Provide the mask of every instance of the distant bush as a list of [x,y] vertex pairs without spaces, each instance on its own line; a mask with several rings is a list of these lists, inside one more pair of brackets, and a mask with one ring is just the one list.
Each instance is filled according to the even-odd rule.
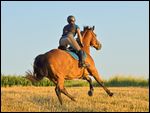
[[[17,76],[13,75],[15,76],[9,75],[7,76],[1,75],[1,86],[4,87],[17,85],[15,86],[32,86],[30,85],[37,86],[54,86],[54,83],[49,80],[50,79],[45,78],[42,80],[38,82],[33,83],[28,80],[22,76]],[[145,86],[149,86],[149,79],[145,80],[147,79],[141,78],[137,78],[129,76],[128,77],[122,76],[115,76],[113,77],[108,80],[104,80],[104,84],[107,86],[111,87],[115,86],[119,87],[128,86],[139,86],[143,87]],[[89,83],[87,81],[83,80],[68,80],[66,81],[65,82],[65,86],[70,87],[89,86]],[[93,86],[99,86],[99,84],[95,81],[93,79]]]
[[15,85],[19,86],[19,85],[23,86],[27,86],[32,85],[32,83],[21,76],[5,76],[1,75],[1,86],[11,86]]
[[39,86],[51,86],[54,84],[52,82],[45,78],[42,80],[38,82],[33,83],[22,76],[17,76],[13,75],[15,76],[10,75],[6,76],[2,75],[1,78],[1,86],[7,87],[5,86],[15,86],[13,85],[22,86],[32,86],[30,85]]
[[[113,86],[111,87],[115,86],[119,87],[134,86],[141,86],[142,87],[149,86],[149,79],[144,79],[143,77],[139,77],[127,76],[121,76],[117,75],[119,76],[114,76],[109,79],[110,80],[105,80],[104,82],[106,86]],[[95,80],[94,85],[94,86],[98,86],[98,84]]]
[[116,76],[112,78],[107,82],[112,86],[148,86],[148,80],[145,79],[141,77],[137,78],[131,76],[125,77],[120,76]]

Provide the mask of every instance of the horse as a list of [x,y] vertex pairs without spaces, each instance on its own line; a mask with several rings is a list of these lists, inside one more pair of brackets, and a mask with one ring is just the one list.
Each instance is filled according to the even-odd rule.
[[96,50],[100,50],[102,46],[100,42],[97,40],[96,35],[94,32],[94,26],[92,27],[84,27],[84,30],[82,31],[81,32],[83,39],[83,44],[82,49],[86,54],[86,56],[85,61],[91,66],[89,66],[85,68],[84,67],[82,68],[78,66],[79,61],[73,58],[70,54],[63,50],[59,49],[53,49],[43,54],[38,55],[35,59],[34,62],[33,68],[33,72],[29,71],[26,72],[26,78],[33,82],[38,81],[39,81],[44,77],[46,77],[54,83],[56,87],[55,86],[55,91],[59,101],[62,106],[62,100],[61,93],[62,93],[71,99],[71,100],[76,101],[74,97],[68,93],[65,87],[64,86],[64,81],[66,80],[79,79],[83,79],[88,81],[90,88],[89,92],[88,90],[88,95],[91,96],[93,95],[94,88],[93,87],[91,77],[90,79],[89,75],[93,77],[98,83],[106,92],[109,96],[112,96],[114,94],[104,86],[104,83],[101,78],[95,66],[95,65],[94,61],[90,55],[90,46],[94,47]]

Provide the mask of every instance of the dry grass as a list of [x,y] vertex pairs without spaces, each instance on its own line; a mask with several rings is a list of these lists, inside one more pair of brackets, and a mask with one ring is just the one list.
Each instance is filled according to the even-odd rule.
[[115,87],[109,88],[113,93],[114,91],[114,96],[110,97],[106,94],[102,88],[95,87],[94,92],[94,93],[93,97],[89,97],[87,94],[89,87],[67,87],[68,92],[77,97],[77,99],[76,97],[77,102],[73,102],[68,98],[66,96],[62,95],[63,99],[63,105],[61,106],[58,101],[57,96],[56,98],[54,87],[37,87],[30,86],[26,87],[1,87],[1,111],[3,112],[7,111],[11,112],[11,111],[15,112],[26,111],[26,112],[33,111],[41,112],[44,111],[55,112],[59,112],[63,111],[66,112],[68,111],[73,112],[78,111],[83,112],[81,111],[88,112],[96,111],[101,112],[118,112],[122,111],[123,112],[127,112],[131,111],[132,112],[149,111],[149,89],[147,88],[133,87]]

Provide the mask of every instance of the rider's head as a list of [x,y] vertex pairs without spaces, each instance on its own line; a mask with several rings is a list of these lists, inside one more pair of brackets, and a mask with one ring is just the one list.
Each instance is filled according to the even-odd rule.
[[71,15],[67,17],[67,20],[69,24],[74,24],[75,22],[75,17]]

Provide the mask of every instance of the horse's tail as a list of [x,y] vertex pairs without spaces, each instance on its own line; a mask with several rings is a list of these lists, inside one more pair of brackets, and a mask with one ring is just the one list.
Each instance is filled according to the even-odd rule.
[[47,69],[47,65],[46,58],[44,54],[40,54],[42,55],[38,55],[35,59],[33,67],[33,73],[30,71],[26,72],[26,78],[30,80],[32,82],[41,81],[39,80],[43,79],[44,76],[47,76],[48,72]]

